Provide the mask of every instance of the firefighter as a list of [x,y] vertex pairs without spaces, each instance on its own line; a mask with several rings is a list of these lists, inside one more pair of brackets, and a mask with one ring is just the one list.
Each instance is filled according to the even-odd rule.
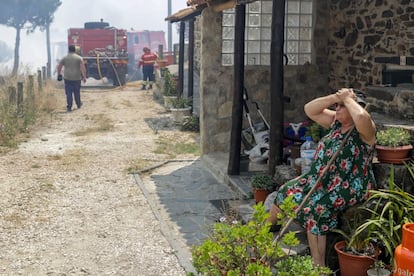
[[143,75],[142,90],[146,90],[147,86],[148,85],[149,85],[148,89],[152,89],[152,85],[155,80],[154,70],[154,66],[156,61],[158,57],[155,53],[152,53],[150,49],[148,47],[144,47],[143,50],[144,54],[142,54],[141,59],[138,65],[139,69],[142,65],[143,69],[142,68]]

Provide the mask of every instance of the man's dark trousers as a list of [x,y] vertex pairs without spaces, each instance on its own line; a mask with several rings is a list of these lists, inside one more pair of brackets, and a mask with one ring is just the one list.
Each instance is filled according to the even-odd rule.
[[[78,106],[78,109],[81,105],[80,91],[81,85],[81,80],[73,81],[64,79],[65,85],[65,89],[67,104],[67,109],[70,110],[71,110],[73,101],[73,98],[74,97],[76,105]],[[72,94],[73,92],[73,97]]]

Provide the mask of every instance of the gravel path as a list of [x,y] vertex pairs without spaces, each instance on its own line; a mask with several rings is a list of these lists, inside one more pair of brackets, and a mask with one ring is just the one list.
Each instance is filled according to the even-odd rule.
[[[56,92],[61,108],[47,123],[33,130],[28,140],[15,150],[0,156],[0,275],[186,275],[172,248],[160,231],[160,226],[150,209],[145,198],[128,169],[137,164],[153,164],[171,158],[165,154],[155,153],[157,139],[164,138],[191,140],[193,134],[179,132],[171,127],[169,117],[164,108],[153,100],[151,92],[144,92],[130,87],[122,90],[82,92],[83,108],[65,114],[64,92],[60,90]],[[177,156],[177,158],[194,158],[194,156]]]

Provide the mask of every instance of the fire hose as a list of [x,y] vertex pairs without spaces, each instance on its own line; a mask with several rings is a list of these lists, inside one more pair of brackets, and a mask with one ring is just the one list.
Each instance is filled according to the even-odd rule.
[[97,54],[97,66],[98,72],[100,79],[103,79],[100,67],[100,63],[99,54]]
[[[322,178],[326,173],[329,168],[333,163],[345,145],[354,129],[355,129],[355,126],[352,126],[348,131],[342,142],[339,147],[332,156],[330,160],[329,160],[327,164],[319,175],[314,185],[309,191],[306,195],[301,203],[295,211],[295,216],[301,211],[310,197],[319,185]],[[274,245],[283,235],[294,219],[295,218],[291,217],[277,235],[272,241],[272,245]],[[264,253],[264,255],[260,258],[261,262],[266,260],[266,253]]]
[[[114,72],[115,76],[117,79],[119,85],[121,86],[121,82],[119,78],[118,72],[115,67],[113,63],[105,53],[104,55],[111,65]],[[100,65],[100,57],[98,52],[96,56],[97,64],[98,73],[100,77],[100,79],[103,79],[101,70]]]

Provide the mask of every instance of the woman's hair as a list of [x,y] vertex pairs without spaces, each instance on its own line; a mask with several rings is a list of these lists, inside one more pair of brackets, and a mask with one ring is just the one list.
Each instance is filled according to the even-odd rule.
[[363,91],[356,89],[352,89],[356,96],[356,102],[360,104],[361,106],[365,107],[367,105],[365,93]]

